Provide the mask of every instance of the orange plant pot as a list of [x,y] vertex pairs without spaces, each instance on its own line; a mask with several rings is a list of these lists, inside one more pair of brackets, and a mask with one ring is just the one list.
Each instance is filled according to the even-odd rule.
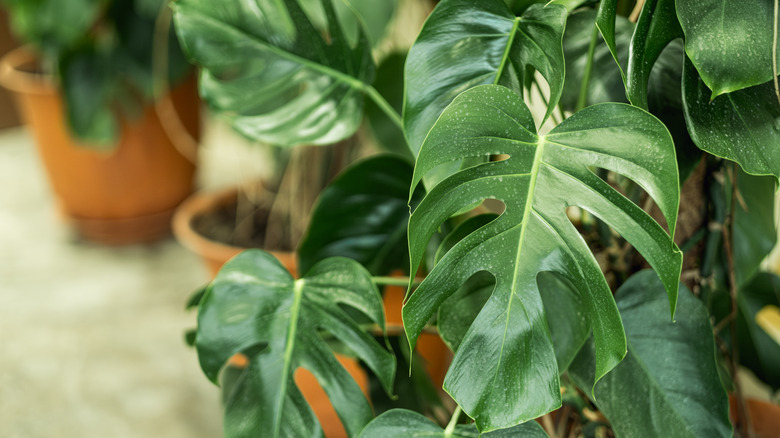
[[[780,438],[780,406],[760,400],[754,399],[745,399],[745,405],[750,421],[750,427],[755,438]],[[738,415],[737,398],[732,394],[729,395],[730,409],[730,415],[732,424],[737,424],[739,420]]]
[[[23,49],[18,49],[5,56],[0,64],[0,79],[5,87],[16,92],[17,102],[36,141],[38,151],[48,175],[49,181],[64,216],[74,224],[78,233],[87,239],[107,244],[127,244],[153,241],[170,234],[170,219],[176,206],[192,192],[195,167],[191,161],[179,153],[167,135],[153,107],[148,105],[141,116],[131,120],[120,120],[121,135],[116,146],[110,151],[95,150],[73,138],[68,129],[61,96],[51,78],[27,72],[35,63],[35,57]],[[182,123],[192,135],[197,135],[199,128],[199,103],[194,79],[170,93]]]

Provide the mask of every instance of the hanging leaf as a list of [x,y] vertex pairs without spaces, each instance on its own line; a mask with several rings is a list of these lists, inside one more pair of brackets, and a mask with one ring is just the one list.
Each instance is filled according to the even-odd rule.
[[453,246],[412,294],[403,310],[404,322],[411,346],[439,306],[476,272],[489,271],[496,279],[495,289],[460,344],[443,385],[483,432],[507,427],[535,418],[560,406],[558,371],[536,279],[539,271],[555,271],[572,283],[583,299],[595,334],[598,352],[596,381],[617,365],[625,354],[625,339],[617,308],[596,260],[564,212],[572,204],[594,213],[631,242],[657,271],[666,287],[673,314],[682,256],[669,235],[652,218],[597,176],[589,167],[605,168],[635,180],[656,200],[670,229],[674,230],[679,199],[678,177],[672,140],[662,123],[641,109],[623,104],[596,104],[573,115],[545,136],[538,136],[529,110],[517,95],[502,86],[485,85],[463,92],[442,114],[423,145],[417,161],[412,187],[429,171],[442,163],[474,156],[509,154],[507,160],[486,163],[458,172],[432,189],[414,212],[408,224],[412,273],[418,268],[431,234],[453,213],[490,197],[506,204],[506,211]]
[[[617,436],[638,437],[672,436],[677,437],[730,437],[732,432],[728,414],[728,397],[720,382],[716,365],[716,350],[708,315],[703,305],[685,286],[680,287],[677,316],[674,322],[669,319],[666,300],[661,296],[664,287],[651,271],[641,271],[630,278],[617,291],[615,299],[622,316],[628,343],[628,353],[625,360],[595,386],[595,402],[610,422]],[[593,342],[589,340],[568,371],[576,384],[586,392],[591,387],[594,358]]]
[[512,438],[516,437],[529,438],[548,438],[548,436],[539,424],[532,421],[507,429],[481,434],[473,424],[467,425],[457,425],[452,431],[447,432],[429,419],[422,415],[411,411],[396,409],[382,414],[372,421],[361,433],[361,438],[372,438],[376,437],[389,438],[402,438],[415,437],[438,438]]
[[386,155],[364,160],[352,166],[341,174],[323,190],[312,213],[309,227],[300,245],[298,253],[300,271],[305,272],[318,262],[332,256],[342,256],[356,260],[375,275],[384,275],[393,270],[407,267],[406,231],[409,214],[407,203],[408,190],[413,171],[412,164],[398,156]]
[[618,46],[617,34],[620,28],[616,28],[617,8],[617,0],[601,0],[596,19],[596,24],[615,62],[617,63],[621,77],[624,83],[626,82],[624,67],[628,64],[619,56],[624,52]]
[[[568,18],[563,40],[563,47],[565,56],[566,76],[560,103],[564,110],[572,111],[576,109],[586,64],[591,35],[596,17],[596,12],[590,8],[572,13]],[[621,77],[621,71],[616,66],[609,48],[600,39],[595,48],[592,63],[592,73],[587,89],[586,106],[604,102],[627,102],[624,83]],[[618,17],[616,22],[615,39],[617,55],[623,65],[627,64],[628,50],[633,29],[633,25],[625,17]]]
[[416,157],[428,132],[446,106],[461,92],[481,84],[502,84],[519,90],[529,77],[529,67],[538,71],[550,85],[551,96],[545,119],[551,114],[560,97],[564,79],[564,60],[561,42],[566,20],[567,10],[564,6],[532,4],[520,17],[516,17],[502,0],[489,0],[477,2],[470,0],[442,0],[430,15],[409,53],[406,65],[406,97],[404,109],[404,126],[409,146]]
[[249,250],[240,254],[225,265],[211,284],[201,302],[198,318],[197,347],[201,367],[209,379],[216,382],[218,374],[230,357],[242,351],[250,360],[239,385],[232,392],[225,408],[225,437],[255,436],[260,430],[268,437],[291,436],[322,436],[322,430],[293,380],[295,370],[302,366],[314,375],[323,387],[350,436],[355,436],[373,417],[371,408],[358,385],[340,364],[323,337],[331,336],[340,341],[368,366],[380,379],[385,389],[389,392],[395,371],[395,361],[392,354],[379,345],[341,306],[346,306],[360,313],[384,330],[384,314],[381,297],[367,272],[356,262],[343,258],[331,258],[318,263],[301,279],[295,280],[271,254],[258,250]]
[[692,138],[699,148],[714,155],[738,162],[747,173],[758,175],[773,175],[780,179],[780,150],[777,146],[780,142],[780,104],[775,97],[772,83],[767,83],[717,97],[710,102],[711,91],[697,73],[690,60],[686,60],[683,72],[683,99],[686,123]]
[[773,48],[773,18],[774,14],[772,0],[677,0],[677,14],[685,36],[685,50],[707,87],[713,92],[706,97],[708,101],[720,95],[765,83],[773,78],[772,60]]
[[644,109],[648,109],[647,87],[652,68],[662,51],[673,40],[684,36],[675,12],[675,0],[647,0],[642,9],[631,41],[626,82],[626,94],[631,103]]
[[248,0],[219,1],[203,0],[179,0],[172,4],[177,32],[185,50],[193,62],[201,66],[200,91],[205,100],[215,109],[231,119],[235,128],[251,138],[282,146],[302,144],[330,144],[348,137],[353,134],[361,122],[363,105],[363,92],[369,89],[374,77],[374,69],[370,45],[362,29],[358,31],[357,43],[352,47],[338,22],[331,0],[320,0],[328,25],[328,38],[324,37],[313,25],[296,0],[282,0],[277,2]]

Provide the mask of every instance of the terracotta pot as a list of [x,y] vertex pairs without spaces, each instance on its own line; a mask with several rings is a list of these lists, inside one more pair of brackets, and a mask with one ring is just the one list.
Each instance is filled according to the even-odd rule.
[[[780,438],[780,405],[778,405],[755,399],[745,399],[747,412],[750,419],[750,424],[754,438]],[[732,424],[737,424],[739,420],[738,416],[737,399],[732,395],[729,396],[731,418]]]
[[[77,231],[86,239],[108,244],[123,244],[153,241],[169,234],[171,217],[176,206],[192,192],[195,165],[178,152],[168,137],[152,106],[145,108],[141,116],[131,120],[120,120],[121,135],[115,148],[108,151],[95,150],[73,138],[68,129],[61,96],[50,78],[28,72],[35,64],[35,57],[23,49],[17,49],[4,57],[0,63],[0,80],[4,86],[16,92],[17,102],[36,140],[38,150],[48,174],[50,184],[65,217],[72,221]],[[182,122],[191,134],[196,135],[199,129],[199,102],[194,80],[171,92]]]

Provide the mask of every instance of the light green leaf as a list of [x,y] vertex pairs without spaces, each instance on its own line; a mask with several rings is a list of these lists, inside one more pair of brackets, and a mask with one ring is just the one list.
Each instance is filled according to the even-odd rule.
[[258,250],[250,250],[242,253],[227,263],[210,285],[199,306],[197,348],[201,367],[210,380],[216,381],[218,373],[232,355],[241,351],[248,356],[250,363],[226,404],[225,423],[225,437],[255,436],[260,430],[268,437],[291,436],[323,436],[320,427],[293,380],[294,371],[301,366],[312,372],[323,387],[350,436],[355,436],[373,417],[370,406],[357,384],[337,360],[323,337],[330,336],[343,343],[379,377],[386,390],[391,387],[396,363],[391,353],[380,346],[341,306],[346,306],[361,314],[384,330],[384,314],[381,297],[367,272],[356,262],[343,258],[331,258],[318,263],[303,278],[295,280],[271,254]]
[[373,81],[374,67],[369,44],[363,31],[359,30],[357,44],[352,48],[339,24],[330,0],[320,0],[328,22],[329,38],[325,38],[312,24],[296,0],[237,0],[216,2],[209,0],[181,0],[173,3],[176,28],[183,46],[193,62],[201,65],[200,93],[211,106],[231,119],[235,128],[251,138],[282,146],[302,144],[328,144],[347,138],[355,132],[362,119],[363,95]]
[[481,84],[501,84],[520,90],[529,77],[529,68],[536,69],[545,79],[551,87],[550,103],[545,118],[553,111],[560,97],[564,79],[564,62],[562,40],[567,12],[564,6],[534,4],[527,8],[521,17],[516,17],[502,0],[488,0],[476,2],[469,0],[442,0],[430,15],[408,56],[406,66],[406,97],[404,109],[404,126],[409,146],[416,157],[428,132],[446,106],[461,92]]
[[394,409],[383,414],[372,421],[361,433],[361,438],[373,438],[377,437],[388,438],[406,438],[410,437],[431,438],[514,438],[518,437],[525,438],[547,438],[548,436],[539,424],[532,421],[507,429],[499,430],[481,435],[474,425],[457,425],[452,431],[447,432],[429,419],[422,415],[408,410]]
[[687,126],[693,140],[699,148],[714,155],[738,162],[747,173],[758,175],[773,175],[780,178],[780,105],[774,95],[773,86],[771,82],[719,96],[710,102],[710,91],[699,76],[689,60],[686,60],[683,72],[683,101]]
[[[595,402],[610,422],[617,436],[636,437],[729,437],[732,433],[728,412],[728,398],[719,378],[715,359],[716,351],[708,315],[703,305],[684,286],[680,287],[676,322],[671,321],[668,316],[666,300],[662,298],[663,286],[651,271],[643,271],[633,276],[619,288],[615,296],[623,320],[628,342],[628,353],[625,360],[595,386]],[[578,386],[586,391],[590,388],[594,359],[593,342],[588,342],[575,360],[569,371]]]
[[537,282],[537,272],[554,271],[572,283],[583,300],[596,337],[598,353],[597,380],[617,365],[625,354],[625,339],[616,305],[597,262],[564,211],[568,206],[576,205],[598,216],[632,243],[656,270],[666,286],[672,314],[675,306],[682,256],[669,235],[652,218],[597,176],[591,168],[602,167],[633,179],[655,199],[672,231],[675,227],[679,198],[677,168],[671,136],[659,121],[641,109],[623,104],[592,105],[570,117],[544,137],[537,135],[529,110],[518,96],[503,86],[485,85],[463,92],[443,113],[427,137],[418,157],[412,187],[429,171],[442,163],[474,156],[509,154],[508,160],[486,163],[460,171],[433,188],[413,213],[409,226],[411,273],[417,270],[429,238],[451,214],[490,197],[502,201],[507,208],[498,218],[465,237],[444,256],[409,299],[402,313],[411,345],[439,306],[476,272],[489,271],[496,279],[495,289],[460,344],[443,385],[483,432],[511,426],[535,418],[560,406],[558,371]]
[[299,248],[298,254],[300,272],[306,272],[316,263],[331,256],[342,256],[356,260],[375,275],[384,275],[395,269],[408,267],[406,234],[409,213],[407,202],[409,184],[412,178],[413,168],[409,162],[397,156],[385,155],[364,160],[350,167],[329,184],[319,197],[312,213],[310,224]]
[[773,77],[772,67],[774,15],[772,0],[676,0],[677,14],[685,36],[685,49],[706,85],[712,90],[711,96],[707,96],[708,100],[723,94],[758,85],[770,81]]

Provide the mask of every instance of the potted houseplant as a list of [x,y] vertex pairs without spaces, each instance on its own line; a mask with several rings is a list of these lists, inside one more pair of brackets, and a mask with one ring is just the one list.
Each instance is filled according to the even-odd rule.
[[[322,436],[322,429],[292,378],[299,366],[310,371],[325,389],[349,436],[599,436],[607,428],[621,436],[751,436],[753,429],[737,376],[739,366],[747,367],[776,389],[780,347],[755,322],[756,311],[777,301],[777,277],[758,268],[776,241],[772,204],[779,168],[780,92],[777,82],[777,6],[765,1],[726,1],[442,0],[432,12],[405,61],[403,114],[397,113],[373,84],[374,66],[364,31],[344,28],[332,0],[268,2],[180,0],[174,4],[177,32],[188,55],[201,66],[201,94],[233,117],[237,127],[252,136],[272,135],[290,142],[345,139],[359,126],[364,98],[376,104],[402,132],[416,163],[390,157],[374,157],[347,170],[320,200],[298,254],[300,278],[295,279],[269,253],[247,250],[226,264],[199,299],[196,343],[202,370],[215,383],[228,358],[241,351],[250,360],[226,400],[225,436]],[[387,393],[399,392],[392,384],[402,373],[383,339],[387,327],[377,286],[400,282],[377,272],[406,264],[408,290],[403,310],[403,329],[411,347],[425,330],[438,332],[455,354],[442,386],[454,402],[450,421],[427,417],[412,409],[391,409],[377,416],[359,387],[333,357],[334,350],[358,357]],[[727,388],[735,395],[736,430],[730,423]],[[325,32],[312,25],[313,8],[328,20]],[[536,97],[546,102],[536,118],[526,104]],[[278,114],[290,108],[298,116],[279,122]],[[400,199],[413,213],[393,209]]]
[[[122,244],[155,240],[168,234],[173,210],[193,189],[194,149],[181,150],[181,137],[188,141],[198,132],[199,121],[198,98],[192,83],[190,66],[182,56],[176,39],[167,37],[168,30],[155,24],[165,1],[89,0],[75,4],[70,2],[5,0],[1,3],[8,10],[13,30],[28,46],[9,54],[2,62],[2,80],[4,85],[17,93],[18,103],[30,126],[52,187],[64,215],[84,238],[110,244]],[[179,111],[172,124],[162,122],[153,104],[158,100],[163,111],[173,108]],[[153,53],[160,54],[155,73]],[[170,95],[164,88],[168,83],[175,87]]]

